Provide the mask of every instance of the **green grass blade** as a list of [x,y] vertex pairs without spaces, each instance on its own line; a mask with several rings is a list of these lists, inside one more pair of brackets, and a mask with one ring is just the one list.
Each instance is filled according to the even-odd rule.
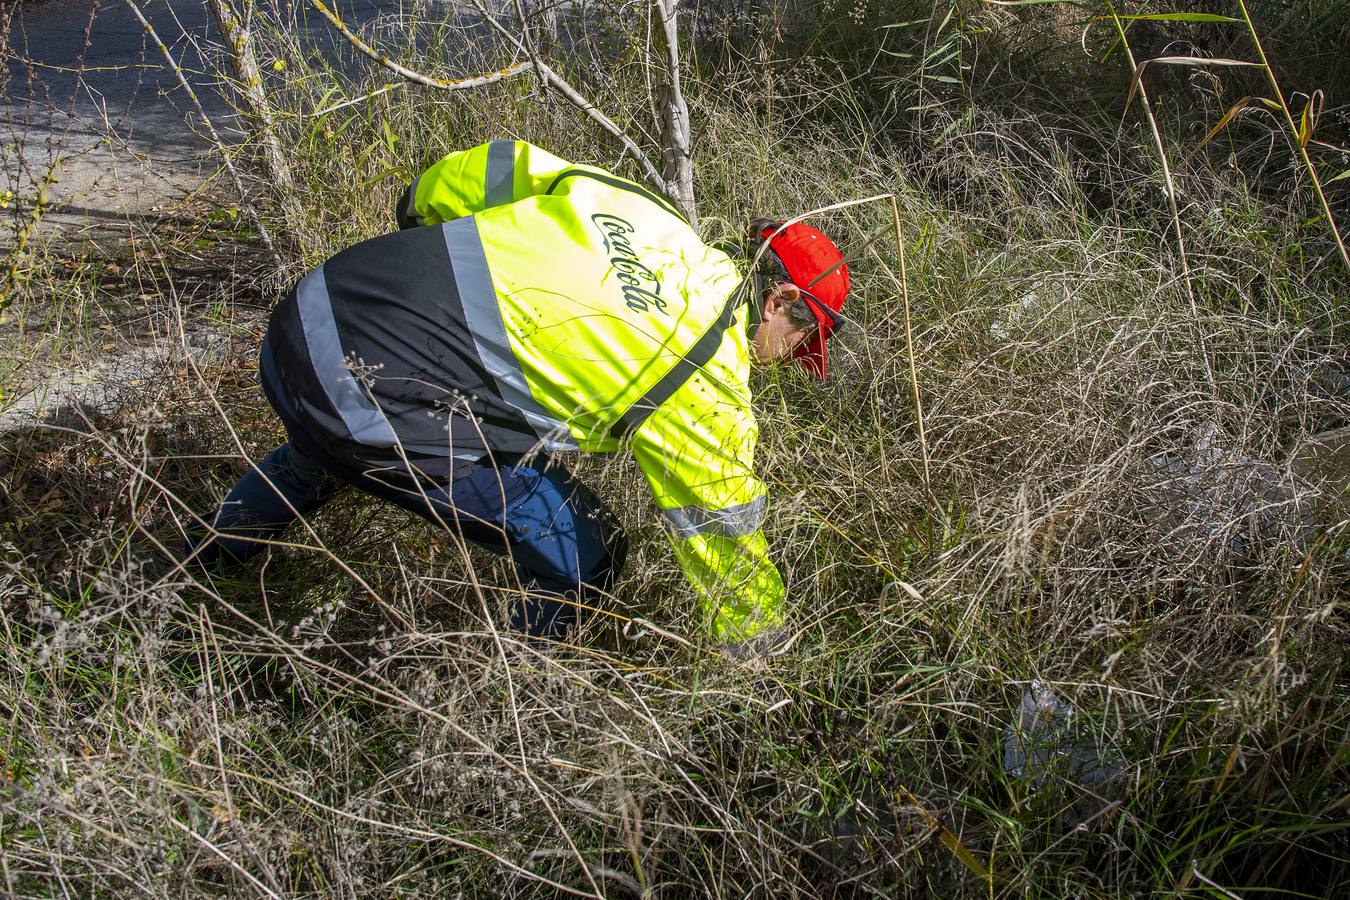
[[1262,103],[1271,108],[1279,110],[1278,104],[1268,98],[1250,95],[1240,99],[1229,108],[1215,125],[1207,133],[1192,151],[1183,159],[1183,164],[1187,163],[1216,136],[1244,109],[1256,103]]
[[[1177,13],[1138,14],[1129,15],[1121,14],[1117,17],[1122,20],[1137,20],[1210,23],[1242,23],[1241,19],[1216,14],[1179,12]],[[1111,16],[1094,17],[1093,21],[1111,21]]]
[[1007,7],[1015,7],[1041,5],[1072,5],[1077,6],[1082,4],[1078,0],[982,0],[989,5]]

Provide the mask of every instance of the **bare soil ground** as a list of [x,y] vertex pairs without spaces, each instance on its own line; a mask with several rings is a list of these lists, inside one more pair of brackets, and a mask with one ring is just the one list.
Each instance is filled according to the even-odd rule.
[[[258,263],[248,234],[237,229],[237,216],[211,214],[231,205],[221,199],[214,150],[194,131],[200,121],[175,78],[124,4],[81,0],[37,0],[11,10],[5,35],[9,58],[0,112],[15,138],[3,158],[3,176],[10,200],[6,226],[0,234],[12,283],[9,306],[0,313],[0,432],[40,421],[58,421],[80,412],[111,412],[124,391],[182,357],[189,347],[225,353],[235,322],[253,322],[245,295],[265,306],[252,288]],[[146,10],[181,64],[190,71],[203,71],[201,46],[209,37],[203,5],[158,4]],[[206,84],[196,92],[211,117],[226,122],[229,111],[214,84]],[[166,286],[176,302],[171,310],[160,300]]]

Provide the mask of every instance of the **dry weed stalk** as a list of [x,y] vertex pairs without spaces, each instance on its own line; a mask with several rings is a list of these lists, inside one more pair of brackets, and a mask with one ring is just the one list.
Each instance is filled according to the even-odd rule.
[[[1122,212],[1089,217],[1075,208],[1076,177],[1034,120],[983,115],[905,173],[951,175],[968,193],[938,197],[895,184],[906,159],[867,134],[806,159],[772,151],[795,136],[698,83],[685,84],[720,153],[704,158],[705,228],[733,231],[742,207],[801,210],[855,192],[860,170],[893,190],[821,209],[821,216],[888,199],[905,232],[899,308],[891,260],[856,264],[850,312],[867,327],[832,353],[828,391],[788,374],[762,385],[761,465],[777,487],[769,535],[790,582],[800,650],[759,677],[726,668],[706,653],[640,485],[624,460],[577,463],[622,516],[635,545],[611,618],[656,623],[637,646],[620,645],[600,622],[566,645],[535,647],[495,626],[519,586],[510,572],[435,529],[369,501],[341,498],[238,577],[195,578],[173,564],[179,510],[207,508],[254,450],[280,438],[254,385],[250,360],[148,380],[126,408],[78,429],[40,428],[8,439],[0,476],[6,558],[0,569],[0,703],[7,711],[0,805],[0,882],[7,893],[515,894],[817,897],[834,886],[866,896],[1112,893],[1279,882],[1293,864],[1327,860],[1340,841],[1341,747],[1350,714],[1337,683],[1344,659],[1345,522],[1305,544],[1297,526],[1257,530],[1240,504],[1160,501],[1140,472],[1161,453],[1221,484],[1240,456],[1278,467],[1299,435],[1350,418],[1350,401],[1324,378],[1343,363],[1320,272],[1260,248],[1297,240],[1299,222],[1266,219],[1267,231],[1238,234],[1202,218],[1188,223],[1188,250],[1212,305],[1207,337],[1223,365],[1211,383],[1200,364],[1178,264],[1159,253],[1154,233]],[[1062,823],[1071,785],[1019,783],[999,765],[1010,700],[1031,677],[1049,681],[1126,769],[1125,786],[1072,829]],[[428,111],[391,92],[378,100],[402,134],[499,128],[491,107]],[[351,129],[295,171],[304,189],[324,198],[335,148],[367,146],[382,123],[353,113]],[[388,226],[388,196],[345,190],[341,215],[373,233]],[[527,110],[520,134],[597,144],[548,110]],[[188,297],[166,265],[136,265],[167,308]],[[214,278],[183,312],[232,307],[235,286]],[[1222,201],[1256,216],[1263,207],[1235,191]],[[891,463],[927,458],[925,478]],[[1258,511],[1280,515],[1283,505],[1256,495]],[[352,179],[377,173],[384,162],[367,159]],[[57,279],[26,290],[70,290]]]
[[176,77],[197,113],[233,182],[239,197],[239,201],[257,232],[260,240],[271,256],[278,270],[285,269],[285,264],[255,206],[251,201],[243,180],[233,162],[233,156],[218,133],[182,69],[153,26],[141,11],[135,0],[124,0],[126,5],[143,26],[147,35],[157,48]]
[[[1196,304],[1182,221],[1177,198],[1177,191],[1163,138],[1147,92],[1141,81],[1142,67],[1137,61],[1123,25],[1111,0],[1106,0],[1106,6],[1132,73],[1131,96],[1137,89],[1162,171],[1165,190],[1173,225],[1185,289],[1196,319],[1195,334],[1203,353],[1209,378],[1213,381],[1212,365],[1200,322],[1200,311]],[[1125,104],[1128,110],[1129,99]]]

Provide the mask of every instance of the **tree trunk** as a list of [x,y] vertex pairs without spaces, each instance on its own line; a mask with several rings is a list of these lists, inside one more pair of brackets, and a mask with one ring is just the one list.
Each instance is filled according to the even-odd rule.
[[658,28],[654,29],[657,40],[664,52],[666,77],[658,88],[658,108],[661,113],[662,174],[671,198],[695,228],[699,225],[693,185],[690,118],[688,108],[681,91],[677,7],[680,0],[653,0],[653,11],[659,19]]
[[[206,0],[223,40],[243,109],[255,137],[266,178],[288,219],[297,222],[300,211],[297,205],[295,185],[290,166],[275,130],[274,119],[263,88],[263,81],[254,50],[254,40],[247,23],[237,15],[230,0]],[[252,0],[244,0],[246,13],[251,12]]]

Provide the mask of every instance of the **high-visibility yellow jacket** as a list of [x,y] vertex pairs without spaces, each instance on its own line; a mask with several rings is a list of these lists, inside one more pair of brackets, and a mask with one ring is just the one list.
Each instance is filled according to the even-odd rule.
[[[305,404],[320,384],[328,394],[304,412],[338,439],[432,453],[438,445],[457,457],[473,459],[488,451],[525,452],[534,447],[608,453],[629,446],[645,476],[680,563],[704,603],[717,640],[740,640],[781,621],[784,587],[761,532],[767,492],[752,470],[757,431],[748,384],[751,354],[747,329],[758,308],[742,285],[744,274],[725,252],[706,245],[666,198],[596,167],[572,164],[526,142],[501,140],[447,156],[416,178],[398,205],[400,232],[361,243],[332,258],[296,286],[298,312],[290,326],[317,372],[315,383],[281,390],[294,404]],[[355,356],[366,373],[363,389],[345,371]]]

